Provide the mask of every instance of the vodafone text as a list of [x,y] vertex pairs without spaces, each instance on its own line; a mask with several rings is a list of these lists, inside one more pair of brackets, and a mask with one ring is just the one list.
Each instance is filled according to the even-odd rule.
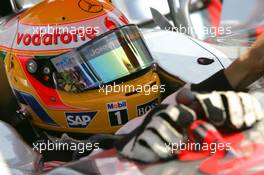
[[34,29],[34,30],[33,34],[29,33],[24,33],[18,32],[16,41],[18,45],[23,44],[26,46],[31,46],[31,45],[35,46],[46,45],[56,45],[60,43],[67,44],[71,43],[72,42],[84,41],[88,41],[95,38],[99,35],[99,28],[97,27],[92,28],[92,27],[86,28],[88,27],[84,28],[72,28],[74,29],[65,28],[60,30],[58,29],[53,31],[53,30],[49,31],[37,29]]

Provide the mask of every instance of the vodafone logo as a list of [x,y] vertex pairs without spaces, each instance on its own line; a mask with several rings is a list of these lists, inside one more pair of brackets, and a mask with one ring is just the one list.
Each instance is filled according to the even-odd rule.
[[30,46],[31,45],[36,46],[45,45],[43,46],[53,45],[57,45],[60,43],[64,44],[68,44],[72,42],[87,41],[92,40],[90,39],[96,38],[97,34],[97,32],[96,30],[92,30],[92,32],[74,31],[76,32],[66,32],[64,33],[56,32],[52,34],[47,33],[45,34],[36,33],[34,34],[26,33],[22,33],[18,32],[16,41],[18,46],[19,45],[22,44],[26,46]]
[[[15,37],[15,41],[12,46],[14,51],[23,51],[39,53],[39,54],[56,51],[66,50],[79,47],[84,44],[102,34],[122,24],[126,24],[126,20],[118,10],[114,8],[113,11],[108,12],[102,15],[92,19],[83,20],[70,23],[60,24],[35,25],[31,24],[27,24],[19,23],[17,33]],[[94,5],[87,9],[94,11],[98,10],[99,6]],[[1,39],[4,37],[0,38],[0,43],[6,43],[7,39]],[[82,7],[90,1],[86,0],[81,2],[83,2]],[[115,14],[110,16],[109,13]],[[8,33],[12,33],[11,31]]]

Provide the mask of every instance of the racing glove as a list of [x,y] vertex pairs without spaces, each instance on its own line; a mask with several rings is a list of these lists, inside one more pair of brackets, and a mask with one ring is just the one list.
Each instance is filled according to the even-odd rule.
[[241,92],[236,93],[231,91],[223,92],[219,92],[215,91],[211,93],[201,94],[197,93],[193,93],[186,89],[184,89],[177,98],[177,103],[184,104],[195,110],[197,115],[199,119],[203,119],[206,120],[218,128],[223,129],[224,128],[228,130],[239,130],[251,127],[257,122],[263,119],[264,117],[261,105],[260,104],[255,97],[247,93]]
[[124,156],[138,161],[145,162],[152,162],[160,160],[167,160],[170,158],[174,158],[177,153],[169,145],[175,143],[184,142],[184,139],[188,139],[184,135],[184,133],[187,133],[187,129],[196,118],[195,112],[189,108],[183,105],[176,106],[168,105],[160,105],[148,113],[146,117],[141,126],[136,129],[127,137],[116,144],[117,150]]

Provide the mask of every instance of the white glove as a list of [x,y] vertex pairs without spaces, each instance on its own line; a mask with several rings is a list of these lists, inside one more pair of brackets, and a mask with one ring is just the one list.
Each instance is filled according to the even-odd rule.
[[153,110],[149,112],[144,121],[142,125],[131,133],[131,137],[126,138],[126,141],[117,145],[117,149],[119,150],[121,154],[131,159],[134,159],[143,162],[150,162],[171,158],[176,154],[165,144],[167,144],[183,142],[183,137],[184,129],[187,129],[188,127],[196,118],[195,112],[189,108],[183,105],[176,106],[168,105],[160,105]]
[[240,92],[238,93],[230,91],[226,92],[219,92],[215,91],[207,94],[197,94],[199,93],[194,94],[197,100],[198,100],[202,107],[206,118],[209,122],[218,127],[227,127],[238,130],[246,128],[251,127],[257,122],[263,119],[264,117],[261,105],[256,99],[255,97],[247,93]]

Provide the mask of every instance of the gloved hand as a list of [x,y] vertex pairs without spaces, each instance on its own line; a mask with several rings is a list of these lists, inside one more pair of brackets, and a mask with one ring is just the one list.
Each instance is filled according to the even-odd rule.
[[186,91],[181,92],[177,98],[178,106],[164,105],[159,106],[149,112],[141,126],[134,130],[131,134],[121,141],[117,142],[116,147],[123,156],[143,162],[152,162],[160,160],[165,160],[172,158],[179,153],[166,146],[176,143],[184,142],[189,138],[183,136],[187,136],[186,131],[196,118],[206,120],[218,128],[224,128],[237,130],[253,126],[258,121],[263,119],[264,117],[260,104],[252,95],[246,93],[224,92],[215,92],[204,94],[193,93],[185,90]]
[[188,90],[184,89],[179,95],[177,98],[178,103],[186,105],[195,110],[199,119],[204,119],[206,120],[215,126],[219,128],[223,128],[235,130],[245,129],[246,128],[251,127],[257,122],[264,118],[264,114],[262,108],[260,104],[255,97],[247,93],[240,92],[238,93],[230,91],[224,92],[217,92],[215,91],[211,93],[203,94],[193,93]]
[[189,108],[183,105],[176,106],[168,105],[160,105],[148,113],[142,125],[135,130],[127,137],[124,140],[117,142],[116,146],[120,153],[124,156],[138,161],[145,162],[152,162],[156,161],[170,158],[174,157],[176,153],[170,149],[167,145],[174,143],[184,142],[183,134],[187,132],[186,130],[190,125],[196,118],[195,112]]

